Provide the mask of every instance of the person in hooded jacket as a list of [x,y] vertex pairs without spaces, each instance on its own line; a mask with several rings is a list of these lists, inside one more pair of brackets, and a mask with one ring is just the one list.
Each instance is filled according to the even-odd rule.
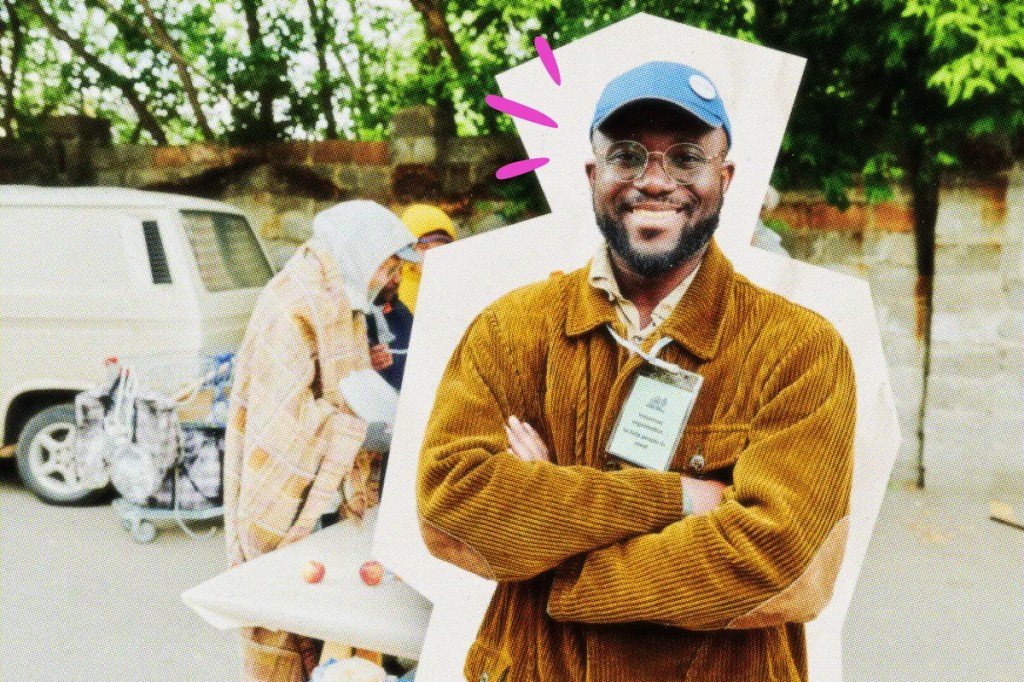
[[[314,220],[314,237],[301,246],[261,293],[238,354],[230,402],[225,451],[225,528],[228,560],[232,567],[308,536],[323,516],[335,510],[341,498],[341,514],[360,516],[379,499],[372,478],[387,444],[368,434],[368,425],[354,413],[341,394],[340,381],[352,373],[372,368],[367,324],[384,315],[376,302],[383,291],[397,288],[403,261],[419,260],[411,246],[415,238],[393,213],[370,201],[349,201],[318,214]],[[242,631],[244,682],[305,682],[318,662],[320,643],[300,635],[251,627]]]
[[[368,318],[368,328],[371,362],[375,370],[397,391],[401,389],[414,318],[414,312],[422,274],[421,263],[405,260],[402,264],[400,282],[390,282],[383,288],[375,302],[383,314]],[[401,216],[402,221],[417,239],[413,247],[421,256],[430,249],[450,243],[456,238],[453,222],[441,209],[425,204],[414,204],[406,209]]]

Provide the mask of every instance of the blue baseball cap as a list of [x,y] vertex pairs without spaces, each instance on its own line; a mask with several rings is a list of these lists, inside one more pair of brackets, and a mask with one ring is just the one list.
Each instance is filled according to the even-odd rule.
[[721,127],[725,132],[731,146],[732,140],[730,123],[723,103],[716,87],[706,75],[698,70],[680,63],[655,61],[643,64],[618,76],[606,85],[596,106],[590,132],[600,127],[616,112],[628,105],[641,100],[658,100],[667,102],[685,110],[713,128]]

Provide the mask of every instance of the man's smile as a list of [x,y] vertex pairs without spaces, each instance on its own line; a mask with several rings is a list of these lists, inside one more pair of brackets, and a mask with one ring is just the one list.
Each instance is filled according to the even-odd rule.
[[650,201],[626,205],[621,213],[622,224],[628,231],[632,233],[634,238],[647,243],[656,242],[669,237],[674,241],[680,229],[685,229],[680,220],[690,213],[683,204]]

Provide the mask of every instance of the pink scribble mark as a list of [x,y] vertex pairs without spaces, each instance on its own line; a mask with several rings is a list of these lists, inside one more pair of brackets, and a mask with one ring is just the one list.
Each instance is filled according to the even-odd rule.
[[485,102],[492,108],[515,117],[537,124],[552,128],[558,128],[557,122],[541,112],[518,102],[495,95],[486,95]]
[[534,43],[539,57],[546,70],[553,81],[557,85],[561,86],[561,78],[558,65],[549,43],[544,37],[539,36],[535,38]]
[[[545,114],[524,104],[495,95],[486,95],[485,100],[487,105],[494,109],[515,117],[537,124],[552,128],[558,128],[558,123]],[[504,165],[496,171],[496,179],[503,180],[513,178],[535,170],[549,163],[550,159],[545,157],[521,160]],[[533,41],[539,57],[549,76],[557,85],[561,86],[561,77],[557,63],[549,43],[544,37],[539,36]]]
[[509,179],[530,172],[547,164],[551,160],[545,156],[538,158],[531,158],[507,164],[498,169],[496,173],[496,178],[500,180]]

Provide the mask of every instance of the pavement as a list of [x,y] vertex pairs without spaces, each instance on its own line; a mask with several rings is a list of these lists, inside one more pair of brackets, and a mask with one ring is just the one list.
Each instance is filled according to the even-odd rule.
[[916,489],[916,470],[910,457],[903,456],[894,470],[843,630],[843,663],[846,682],[999,682],[1024,680],[1024,531],[988,519],[990,486],[981,481],[966,481],[957,468],[931,469],[925,490]]
[[[152,544],[138,545],[121,529],[110,507],[62,508],[44,505],[21,487],[9,459],[0,463],[0,546],[4,547],[0,573],[0,679],[21,682],[225,682],[238,679],[237,634],[213,629],[180,602],[180,593],[224,569],[223,530],[211,538],[191,539],[174,526],[163,528]],[[909,458],[904,458],[894,472],[844,629],[844,666],[846,682],[995,682],[1024,680],[1024,531],[988,520],[987,485],[960,486],[954,469],[932,470],[930,484],[924,491],[914,488],[915,471]]]
[[180,593],[226,569],[223,529],[218,528],[214,537],[192,540],[175,526],[163,528],[152,543],[140,546],[122,528],[109,504],[80,508],[47,507],[21,486],[11,459],[0,461],[0,674],[0,679],[12,682],[225,682],[238,679],[239,655],[236,633],[219,631],[204,622],[181,602]]

